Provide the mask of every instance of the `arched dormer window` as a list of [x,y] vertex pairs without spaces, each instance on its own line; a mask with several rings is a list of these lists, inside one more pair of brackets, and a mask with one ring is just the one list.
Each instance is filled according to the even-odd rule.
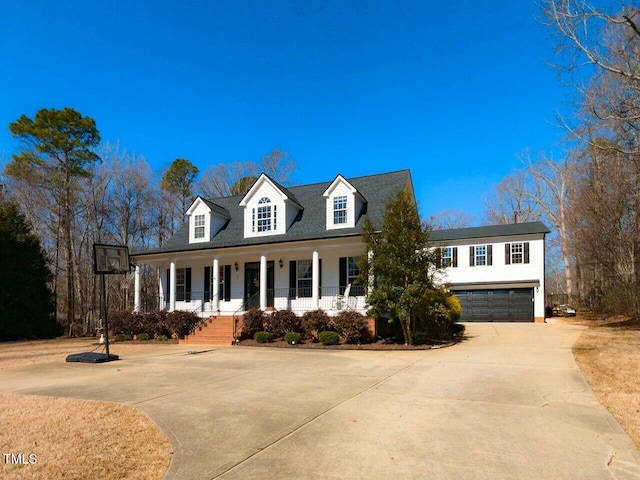
[[276,206],[271,204],[271,200],[267,197],[263,197],[259,200],[257,209],[253,209],[252,229],[255,233],[257,225],[257,232],[266,232],[276,230],[277,226]]

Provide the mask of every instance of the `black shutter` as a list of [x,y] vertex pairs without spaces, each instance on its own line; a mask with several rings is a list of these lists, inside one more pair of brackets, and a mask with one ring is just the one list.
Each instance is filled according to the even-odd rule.
[[451,266],[456,267],[458,266],[458,251],[457,247],[453,247],[453,262],[452,260],[453,265]]
[[224,301],[230,301],[231,299],[231,265],[225,265],[224,268]]
[[347,285],[347,257],[339,257],[339,295],[343,295],[346,289]]
[[490,266],[492,265],[492,245],[488,245],[487,248],[487,265]]
[[318,295],[321,300],[322,296],[322,259],[319,259],[319,280],[318,284],[319,286],[319,290]]
[[211,267],[209,266],[205,266],[204,269],[204,293],[203,302],[207,302],[211,300],[210,290],[211,280]]
[[289,300],[297,297],[297,261],[289,261]]
[[164,302],[167,303],[170,301],[170,279],[171,277],[170,273],[170,269],[167,269],[166,274],[166,292],[164,292]]
[[524,245],[524,263],[527,264],[529,263],[529,242],[525,242]]
[[192,301],[191,300],[191,268],[186,268],[185,271],[185,300],[188,302]]
[[506,243],[505,246],[505,265],[509,265],[511,262],[510,263],[511,257],[511,245],[510,243]]
[[470,261],[470,265],[471,267],[475,266],[475,248],[474,246],[470,246],[469,249]]

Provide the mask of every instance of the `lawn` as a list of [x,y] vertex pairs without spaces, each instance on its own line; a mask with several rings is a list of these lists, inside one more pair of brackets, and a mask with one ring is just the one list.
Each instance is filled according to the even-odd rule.
[[587,314],[564,320],[569,323],[580,324],[589,327],[581,335],[573,347],[573,352],[579,367],[601,404],[607,408],[640,450],[640,321],[623,317],[607,317]]
[[[150,418],[132,406],[74,399],[0,393],[0,410],[2,414],[2,427],[0,431],[0,476],[3,480],[16,479],[42,480],[59,478],[82,480],[90,478],[149,479],[161,479],[169,467],[171,452],[169,441]],[[95,339],[57,339],[57,340],[0,344],[0,371],[15,367],[65,361],[66,355],[96,349]],[[118,345],[118,353],[162,348],[162,345]]]

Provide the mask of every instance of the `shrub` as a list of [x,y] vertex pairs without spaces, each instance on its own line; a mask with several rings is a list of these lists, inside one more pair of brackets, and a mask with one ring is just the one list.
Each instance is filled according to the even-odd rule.
[[168,341],[168,337],[165,335],[160,335],[156,337],[157,340],[162,341]]
[[338,344],[340,337],[337,332],[331,331],[323,331],[318,334],[318,340],[325,345],[334,345]]
[[273,334],[271,332],[263,331],[259,331],[254,334],[254,340],[258,342],[259,343],[267,343],[271,342],[273,338]]
[[335,318],[335,327],[340,336],[348,343],[365,342],[369,340],[369,331],[367,322],[365,317],[357,311],[351,310],[347,310],[339,313]]
[[130,334],[126,333],[120,333],[115,336],[116,341],[118,342],[130,340],[132,339],[132,336]]
[[309,338],[317,339],[320,332],[333,330],[333,324],[330,318],[326,312],[320,309],[318,310],[305,312],[302,318],[302,330],[306,337]]
[[149,334],[145,333],[141,333],[136,336],[137,340],[142,341],[150,340],[148,339],[150,338]]
[[195,313],[191,312],[177,311],[167,313],[166,320],[169,329],[181,339],[185,336],[191,334],[202,321]]
[[301,339],[301,334],[296,332],[290,332],[285,334],[284,339],[288,344],[299,344]]
[[267,320],[268,325],[266,329],[272,332],[275,337],[283,337],[288,333],[295,332],[300,333],[302,324],[301,322],[301,318],[290,310],[281,310],[273,313]]
[[256,308],[252,308],[243,315],[242,333],[242,338],[253,338],[256,332],[264,331],[264,323],[265,315],[263,311]]
[[172,330],[168,320],[169,314],[165,309],[161,311],[154,311],[146,314],[143,323],[141,331],[147,333],[151,336],[156,337],[163,335],[169,337],[174,333]]
[[134,313],[129,311],[121,311],[119,312],[115,312],[109,315],[108,320],[110,331],[115,334],[127,334],[132,336],[140,332],[139,326],[143,314]]

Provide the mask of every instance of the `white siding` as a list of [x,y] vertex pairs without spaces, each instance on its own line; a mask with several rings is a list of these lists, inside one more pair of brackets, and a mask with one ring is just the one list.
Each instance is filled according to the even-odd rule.
[[[524,282],[539,282],[539,287],[534,289],[534,314],[536,318],[544,318],[544,241],[542,235],[521,235],[509,237],[468,239],[450,241],[445,244],[451,247],[457,247],[457,254],[458,260],[457,267],[450,267],[445,270],[443,281],[454,286],[458,284],[484,284],[492,288],[509,288],[509,284],[516,286]],[[505,263],[505,244],[519,242],[529,242],[529,263],[509,264]],[[480,245],[492,245],[492,265],[470,266],[470,246],[478,246]]]
[[[282,234],[286,233],[287,223],[287,207],[280,191],[275,188],[267,181],[263,181],[259,187],[253,193],[252,197],[248,201],[244,213],[244,230],[246,238]],[[264,197],[270,198],[271,214],[271,231],[258,232],[257,223],[257,210],[258,206],[267,206],[265,205],[259,205],[259,201]],[[255,208],[255,232],[254,229],[254,220],[253,218]],[[276,218],[274,219],[274,206]],[[276,228],[274,230],[274,220]]]

